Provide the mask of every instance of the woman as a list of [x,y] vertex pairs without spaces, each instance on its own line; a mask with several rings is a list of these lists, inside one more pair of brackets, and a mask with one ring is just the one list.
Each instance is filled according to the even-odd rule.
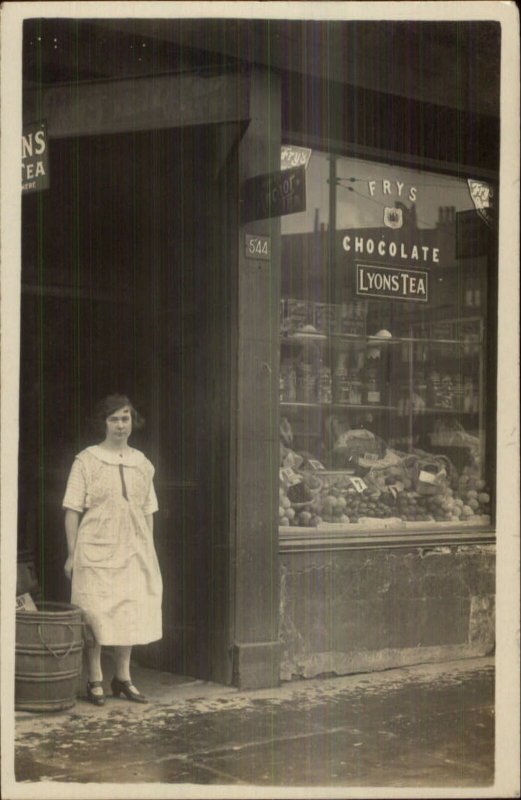
[[97,706],[106,702],[102,686],[101,649],[103,645],[113,645],[115,654],[115,674],[111,684],[113,695],[141,703],[148,702],[133,684],[130,675],[131,647],[136,644],[146,644],[162,637],[161,603],[162,599],[162,581],[153,541],[153,515],[158,509],[153,483],[154,468],[144,454],[128,446],[128,440],[132,430],[142,427],[144,422],[125,395],[110,395],[97,406],[96,418],[105,437],[101,443],[83,450],[76,457],[71,470],[63,503],[68,551],[64,574],[72,581],[71,602],[81,608],[94,636],[94,644],[87,649],[89,675],[86,698]]

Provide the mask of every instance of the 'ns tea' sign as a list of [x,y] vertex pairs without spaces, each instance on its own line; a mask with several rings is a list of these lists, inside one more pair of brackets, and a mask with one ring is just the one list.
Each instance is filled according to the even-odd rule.
[[428,273],[423,270],[411,270],[362,264],[358,263],[356,267],[356,291],[357,295],[403,300],[428,302]]
[[257,176],[246,181],[243,188],[244,203],[243,222],[276,217],[304,211],[306,207],[306,195],[305,166],[300,166],[295,168],[287,169],[272,173]]
[[42,122],[24,126],[22,140],[22,192],[27,193],[47,189],[49,185],[49,166],[47,129],[46,122]]

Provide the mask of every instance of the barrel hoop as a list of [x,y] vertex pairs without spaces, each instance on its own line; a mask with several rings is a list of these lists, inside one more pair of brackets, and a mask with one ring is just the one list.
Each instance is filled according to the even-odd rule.
[[15,672],[15,681],[22,680],[31,683],[44,683],[61,681],[67,678],[77,678],[79,674],[77,669],[75,670],[65,670],[57,673],[33,672]]
[[[25,624],[34,625],[36,622],[41,625],[56,625],[63,627],[64,623],[71,625],[83,626],[85,624],[80,620],[72,620],[66,617],[67,618],[61,620],[51,619],[42,619],[43,614],[38,615],[38,617],[34,617],[31,619],[22,617],[22,614],[30,616],[30,612],[17,612],[16,619],[17,624]],[[57,615],[53,615],[54,618]]]
[[29,711],[40,712],[65,710],[71,708],[75,705],[75,698],[67,699],[68,700],[63,699],[55,701],[40,701],[34,700],[30,701],[26,700],[15,700],[15,709],[21,711]]
[[[45,649],[39,644],[27,644],[22,645],[16,645],[16,654],[21,654],[34,655],[41,654],[42,656],[46,654]],[[65,652],[64,654],[77,652],[83,649],[83,643],[80,641],[75,641],[69,652],[69,646],[63,643],[56,645],[59,648],[65,648]]]

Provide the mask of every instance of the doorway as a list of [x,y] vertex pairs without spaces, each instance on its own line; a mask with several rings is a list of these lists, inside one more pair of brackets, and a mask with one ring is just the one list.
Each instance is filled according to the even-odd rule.
[[236,160],[231,136],[217,125],[56,140],[50,144],[51,189],[23,198],[19,483],[19,550],[33,550],[44,599],[69,601],[69,587],[63,573],[66,549],[61,502],[73,455],[96,440],[87,424],[98,398],[117,390],[128,394],[147,421],[145,429],[134,435],[131,444],[145,452],[156,466],[155,482],[160,508],[155,520],[155,541],[164,581],[163,640],[136,651],[136,657],[149,666],[224,683],[231,683],[230,576],[230,506],[233,318],[234,202]]

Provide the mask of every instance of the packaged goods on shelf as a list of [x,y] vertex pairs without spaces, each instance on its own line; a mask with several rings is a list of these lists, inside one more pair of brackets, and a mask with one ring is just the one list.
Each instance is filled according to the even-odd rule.
[[313,303],[309,301],[290,298],[285,300],[283,314],[282,330],[287,333],[294,333],[300,331],[308,325],[313,325]]
[[348,303],[344,303],[339,306],[338,323],[337,333],[341,334],[356,335],[362,336],[366,334],[367,301],[355,301]]
[[319,333],[327,333],[329,334],[337,332],[338,326],[339,306],[330,304],[316,302],[318,303],[314,303],[314,326]]

